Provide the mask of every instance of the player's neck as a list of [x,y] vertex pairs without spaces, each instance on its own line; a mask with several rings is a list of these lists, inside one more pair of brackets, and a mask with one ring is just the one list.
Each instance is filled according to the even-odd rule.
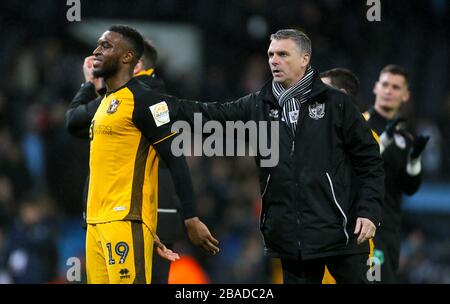
[[395,118],[398,112],[398,109],[395,109],[387,108],[379,106],[376,103],[375,108],[376,112],[381,116],[387,120],[391,120]]
[[132,72],[126,71],[128,72],[121,72],[119,71],[113,76],[105,80],[107,91],[108,92],[114,91],[123,86],[133,77]]

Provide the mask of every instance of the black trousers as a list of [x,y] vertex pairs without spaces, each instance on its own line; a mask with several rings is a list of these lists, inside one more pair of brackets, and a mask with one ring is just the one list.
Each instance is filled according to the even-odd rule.
[[[155,250],[153,254],[152,269],[152,275],[151,284],[168,284],[168,279],[170,268],[171,262],[159,256]],[[172,243],[167,243],[163,242],[166,246],[167,248],[172,249],[173,247]]]
[[383,258],[380,271],[381,280],[380,283],[393,284],[398,282],[398,278],[397,274],[399,265],[400,251],[400,245],[401,241],[399,233],[392,232],[385,230],[379,230],[374,240],[375,248],[376,251],[381,251]]
[[281,259],[284,283],[287,284],[321,284],[326,265],[331,274],[335,279],[338,284],[369,284],[368,276],[367,275],[370,270],[368,263],[369,254],[351,254],[349,255],[341,255],[315,259],[305,261],[301,259],[297,260]]

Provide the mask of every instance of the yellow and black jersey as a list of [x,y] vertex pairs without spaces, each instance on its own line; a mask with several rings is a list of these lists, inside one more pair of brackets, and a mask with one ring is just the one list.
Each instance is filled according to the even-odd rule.
[[87,223],[91,224],[102,223],[119,220],[134,220],[143,221],[153,232],[156,228],[158,196],[158,169],[159,155],[155,149],[154,145],[174,135],[170,128],[170,115],[167,103],[169,97],[157,93],[133,78],[127,84],[112,92],[107,93],[103,99],[92,121],[90,131],[91,146],[90,151],[90,176],[87,211]]
[[[372,134],[376,141],[380,144],[380,140],[379,137],[381,134],[381,133],[379,134],[371,127]],[[371,115],[369,111],[367,111],[363,113],[363,117],[364,117],[366,121],[369,121],[371,117]]]

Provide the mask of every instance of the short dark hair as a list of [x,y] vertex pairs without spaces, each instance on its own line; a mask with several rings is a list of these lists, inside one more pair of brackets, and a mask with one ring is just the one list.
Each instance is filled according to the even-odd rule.
[[152,41],[147,39],[144,39],[144,49],[143,54],[141,58],[143,65],[145,69],[149,69],[155,67],[158,57],[157,51]]
[[407,85],[409,84],[409,76],[406,70],[406,69],[399,65],[394,64],[390,64],[386,66],[381,70],[380,75],[387,73],[389,73],[395,75],[399,75],[403,76]]
[[345,90],[348,94],[356,98],[359,90],[360,82],[358,78],[354,73],[347,69],[343,68],[335,68],[322,72],[320,75],[321,78],[328,77],[331,81],[331,85],[336,88]]
[[135,29],[129,26],[125,25],[113,25],[107,30],[111,31],[116,32],[122,35],[131,46],[133,51],[135,52],[136,59],[135,60],[135,64],[140,59],[143,53],[144,49],[144,40],[141,34]]
[[295,29],[283,29],[279,30],[270,36],[270,40],[292,39],[297,45],[301,51],[302,53],[306,53],[310,55],[312,55],[312,51],[311,42],[310,38],[303,32],[299,30]]

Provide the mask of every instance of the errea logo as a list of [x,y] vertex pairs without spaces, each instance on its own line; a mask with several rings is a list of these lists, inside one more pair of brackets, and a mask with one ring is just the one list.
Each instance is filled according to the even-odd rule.
[[120,277],[120,279],[123,279],[130,278],[129,270],[126,268],[124,268],[119,271]]

